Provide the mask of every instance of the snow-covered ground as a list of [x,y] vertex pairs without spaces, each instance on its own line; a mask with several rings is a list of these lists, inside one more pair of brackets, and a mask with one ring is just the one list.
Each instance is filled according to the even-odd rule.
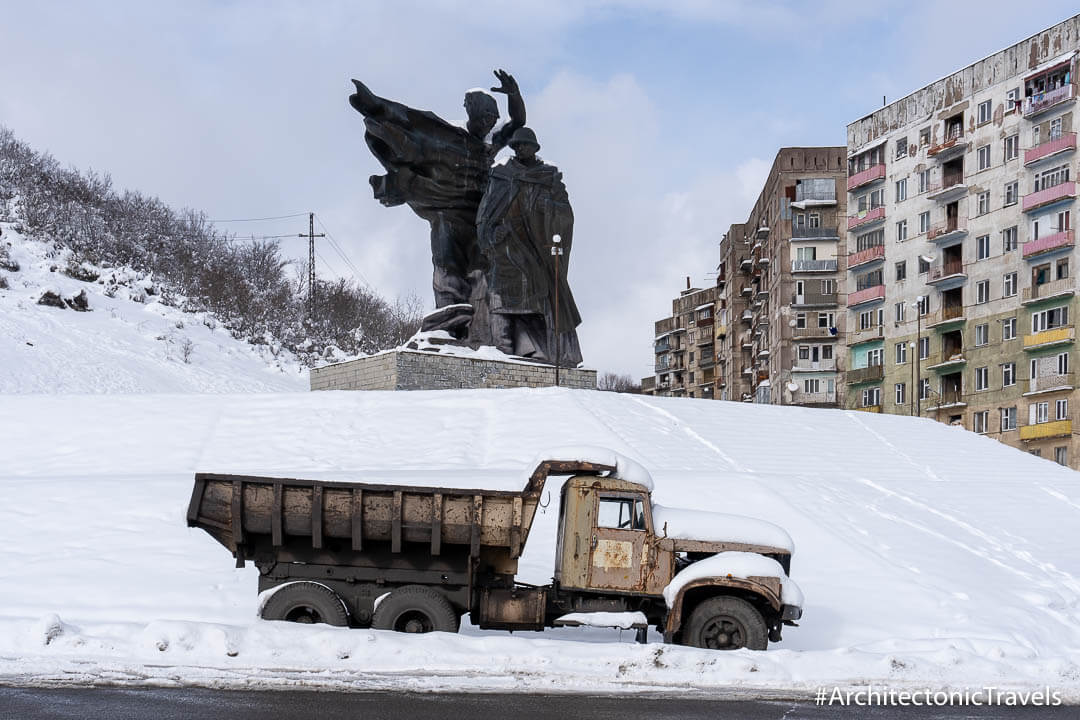
[[[1080,474],[974,434],[925,420],[857,413],[548,389],[539,390],[213,395],[0,396],[0,661],[0,682],[192,683],[228,687],[305,684],[348,688],[497,689],[568,691],[752,689],[797,693],[839,683],[944,688],[1049,686],[1080,702]],[[539,449],[566,444],[598,445],[628,455],[652,472],[657,503],[764,518],[786,529],[796,545],[791,574],[805,592],[804,618],[767,652],[720,653],[670,646],[632,644],[633,632],[592,628],[510,634],[464,628],[460,635],[406,636],[380,632],[268,623],[256,619],[256,569],[235,570],[229,553],[203,532],[186,528],[184,516],[195,470],[437,482],[442,478],[488,487],[516,487]],[[539,515],[523,557],[521,580],[544,583],[552,574],[555,504]]]
[[[292,391],[308,389],[308,373],[288,351],[236,340],[206,313],[186,313],[162,303],[160,295],[153,294],[153,280],[124,269],[105,272],[96,282],[85,282],[63,275],[67,254],[49,258],[47,244],[21,236],[11,223],[0,223],[0,243],[21,268],[16,272],[0,269],[8,288],[0,287],[0,394],[25,393],[88,393],[195,392],[199,393]],[[37,301],[47,289],[66,299],[86,291],[90,312],[39,305]]]

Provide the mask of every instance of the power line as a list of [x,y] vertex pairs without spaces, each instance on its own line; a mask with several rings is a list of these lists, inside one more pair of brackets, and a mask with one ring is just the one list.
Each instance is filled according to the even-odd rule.
[[288,219],[305,216],[308,213],[299,213],[287,215],[256,218],[246,218],[223,220],[210,220],[209,222],[217,224],[220,223],[245,222],[251,222],[284,219]]
[[374,289],[371,284],[359,269],[346,254],[342,246],[336,239],[322,220],[320,216],[316,216],[317,221],[325,233],[332,247],[341,258],[347,267],[353,274],[358,279],[366,286],[370,289]]

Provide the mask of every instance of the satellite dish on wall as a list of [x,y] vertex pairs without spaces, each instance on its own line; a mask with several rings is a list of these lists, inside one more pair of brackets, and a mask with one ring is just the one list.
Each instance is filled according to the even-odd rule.
[[797,383],[793,382],[789,382],[787,385],[787,389],[791,392],[793,392],[797,391],[799,387]]

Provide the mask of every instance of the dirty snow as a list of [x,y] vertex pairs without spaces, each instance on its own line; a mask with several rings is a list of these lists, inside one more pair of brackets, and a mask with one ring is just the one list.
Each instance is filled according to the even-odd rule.
[[[807,693],[819,685],[875,683],[912,687],[1051,686],[1080,701],[1080,560],[1076,551],[1080,490],[1077,473],[961,429],[907,417],[552,389],[394,393],[293,393],[230,395],[1,395],[0,544],[0,682],[91,682],[239,687],[283,686],[600,692],[634,690],[755,690]],[[632,632],[589,628],[511,634],[463,626],[462,634],[410,637],[374,631],[294,626],[257,621],[256,569],[234,569],[230,554],[205,533],[184,526],[195,468],[305,476],[322,470],[364,478],[397,473],[429,478],[506,477],[518,487],[538,451],[566,445],[604,447],[635,460],[651,472],[656,503],[767,519],[789,533],[796,546],[790,574],[806,593],[803,619],[766,652],[719,653],[655,644],[635,646]],[[521,563],[520,580],[543,584],[552,574],[559,486],[548,485]]]

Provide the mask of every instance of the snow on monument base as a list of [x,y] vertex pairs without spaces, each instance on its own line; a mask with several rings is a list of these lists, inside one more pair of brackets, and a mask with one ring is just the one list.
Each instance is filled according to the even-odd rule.
[[[398,349],[313,369],[310,373],[310,390],[438,390],[443,389],[534,388],[556,386],[554,366],[515,360],[498,352],[498,358],[478,353],[461,355],[419,350]],[[596,370],[560,368],[560,386],[575,389],[596,389]]]

